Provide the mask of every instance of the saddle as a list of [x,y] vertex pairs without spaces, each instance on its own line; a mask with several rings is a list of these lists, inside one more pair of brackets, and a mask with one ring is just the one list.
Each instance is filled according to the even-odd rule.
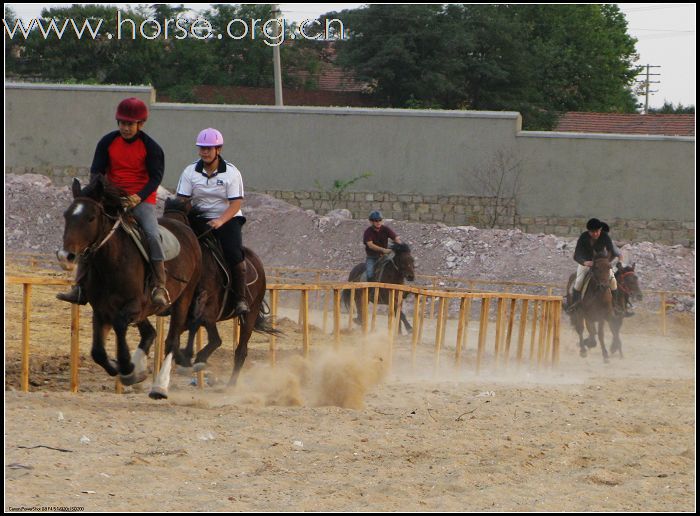
[[[122,217],[122,226],[126,232],[132,239],[147,263],[150,263],[150,254],[147,249],[148,246],[144,231],[133,217]],[[179,255],[181,248],[180,243],[173,233],[163,226],[159,225],[158,227],[162,246],[164,254],[164,260],[168,261],[173,259]]]

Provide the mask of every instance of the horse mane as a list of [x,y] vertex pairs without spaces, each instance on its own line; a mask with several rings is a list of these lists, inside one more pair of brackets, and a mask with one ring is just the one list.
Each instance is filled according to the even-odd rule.
[[391,250],[398,254],[401,253],[410,253],[410,248],[408,244],[402,243],[393,243],[391,246]]
[[102,175],[96,175],[98,176],[81,190],[80,195],[92,199],[101,203],[107,212],[124,211],[122,204],[122,198],[130,195],[122,189],[104,179]]

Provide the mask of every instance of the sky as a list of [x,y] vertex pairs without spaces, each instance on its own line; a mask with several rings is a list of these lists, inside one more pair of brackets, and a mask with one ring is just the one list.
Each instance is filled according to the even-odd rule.
[[[660,83],[651,85],[651,90],[659,90],[649,96],[649,107],[659,108],[667,101],[674,104],[695,105],[696,47],[695,21],[696,9],[695,3],[669,4],[617,4],[625,14],[628,22],[628,32],[638,40],[637,51],[640,57],[637,64],[659,66],[661,68],[650,68],[650,73],[660,73],[660,76],[650,76],[651,82],[659,79]],[[281,3],[280,7],[285,18],[291,21],[300,21],[304,19],[313,19],[326,12],[359,7],[364,4],[287,4]],[[5,4],[13,9],[19,18],[27,21],[40,15],[42,8],[59,6],[71,4]],[[187,8],[202,10],[207,4],[186,4]],[[100,2],[102,4],[121,6],[138,4],[120,4]],[[644,103],[644,97],[639,97],[640,102]]]

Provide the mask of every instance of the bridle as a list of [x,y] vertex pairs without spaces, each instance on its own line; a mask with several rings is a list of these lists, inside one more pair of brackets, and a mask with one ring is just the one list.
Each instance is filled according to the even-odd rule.
[[87,201],[98,207],[102,215],[108,219],[115,221],[112,227],[104,238],[99,242],[95,241],[78,255],[84,257],[93,254],[103,246],[114,234],[120,225],[123,223],[121,214],[115,217],[108,214],[106,212],[103,205],[99,202],[89,197],[78,197],[74,199],[73,204],[79,201]]

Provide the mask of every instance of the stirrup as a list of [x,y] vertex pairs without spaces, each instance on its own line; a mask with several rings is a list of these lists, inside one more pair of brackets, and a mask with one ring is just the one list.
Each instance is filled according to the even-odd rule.
[[60,293],[56,295],[57,299],[68,302],[72,304],[86,305],[88,300],[87,299],[84,290],[79,285],[75,285],[69,292],[65,293]]
[[[152,289],[151,294],[151,301],[155,303],[156,304],[164,306],[168,306],[171,304],[171,300],[168,291],[165,287],[157,286]],[[156,293],[158,290],[162,290],[165,294],[165,303],[160,302],[156,302]]]

